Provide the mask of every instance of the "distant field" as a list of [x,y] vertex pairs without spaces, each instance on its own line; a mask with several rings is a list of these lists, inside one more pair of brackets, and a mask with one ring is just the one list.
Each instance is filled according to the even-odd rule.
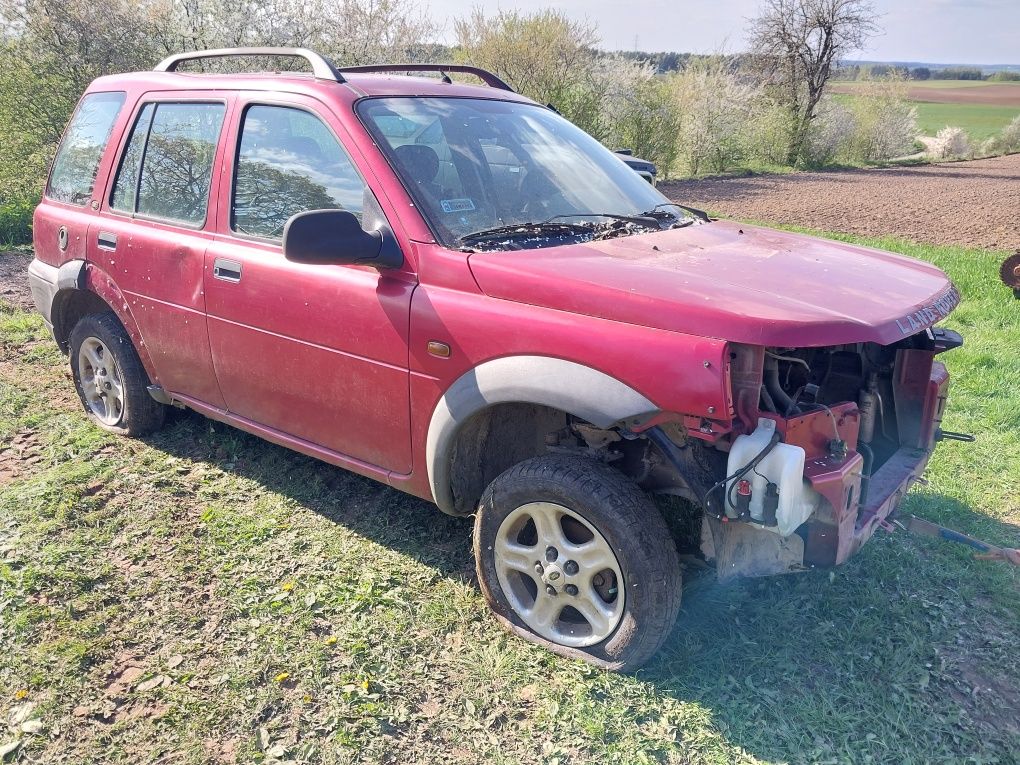
[[[974,140],[982,140],[999,131],[1020,113],[1020,83],[1005,83],[977,81],[931,80],[912,82],[908,85],[907,96],[917,106],[919,126],[924,134],[933,135],[947,125],[958,126],[967,131]],[[842,98],[850,98],[866,94],[871,86],[869,82],[835,82],[831,92]]]
[[917,102],[918,123],[924,135],[935,135],[940,129],[949,125],[961,127],[968,132],[973,140],[983,140],[998,132],[1020,113],[1020,106],[1015,107],[978,104],[954,104]]

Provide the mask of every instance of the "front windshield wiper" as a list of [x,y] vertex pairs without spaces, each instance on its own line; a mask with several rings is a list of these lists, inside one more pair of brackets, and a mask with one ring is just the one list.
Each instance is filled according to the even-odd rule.
[[688,213],[705,222],[711,222],[711,219],[705,211],[699,209],[673,202],[664,202],[658,204],[650,210],[640,214],[643,216],[654,216],[661,208],[669,206],[675,207]]
[[480,230],[463,235],[457,239],[458,244],[464,244],[492,238],[507,236],[524,236],[554,233],[570,234],[587,233],[593,231],[596,227],[591,223],[577,223],[555,222],[551,219],[546,221],[532,222],[526,222]]
[[583,217],[598,217],[609,218],[615,221],[640,225],[655,229],[660,229],[661,225],[659,220],[651,214],[643,213],[639,216],[635,215],[626,215],[611,213],[568,213],[553,216],[542,223],[548,223],[562,218]]

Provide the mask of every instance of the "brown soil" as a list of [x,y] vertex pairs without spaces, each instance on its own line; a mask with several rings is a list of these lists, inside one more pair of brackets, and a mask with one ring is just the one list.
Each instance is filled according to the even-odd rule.
[[[1008,84],[950,88],[938,88],[918,86],[908,87],[907,97],[910,101],[936,103],[952,103],[998,105],[1003,106],[1020,106],[1020,86]],[[832,86],[832,93],[849,94],[866,92],[866,89],[859,86],[839,84]]]
[[32,258],[31,253],[21,251],[9,252],[0,252],[0,300],[4,301],[26,310],[32,310],[34,306],[32,299],[27,276],[27,270]]
[[1020,227],[1015,212],[1020,209],[1020,154],[988,159],[924,166],[825,172],[814,172],[669,182],[660,184],[660,190],[670,198],[723,216],[746,220],[771,222],[865,236],[894,236],[922,243],[958,245],[1000,250],[1020,249]]

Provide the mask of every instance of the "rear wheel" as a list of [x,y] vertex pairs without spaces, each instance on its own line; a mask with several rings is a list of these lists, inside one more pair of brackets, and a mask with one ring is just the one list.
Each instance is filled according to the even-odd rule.
[[141,436],[155,431],[162,425],[166,409],[148,394],[149,379],[128,335],[113,313],[88,314],[76,324],[70,335],[70,362],[73,379],[81,401],[89,417],[104,430],[124,435]]
[[484,494],[476,517],[474,543],[479,579],[483,593],[499,619],[516,634],[566,656],[583,659],[611,670],[632,670],[644,663],[660,648],[674,625],[680,602],[681,580],[678,556],[665,522],[649,498],[628,478],[607,465],[571,455],[547,455],[524,461],[496,478]]

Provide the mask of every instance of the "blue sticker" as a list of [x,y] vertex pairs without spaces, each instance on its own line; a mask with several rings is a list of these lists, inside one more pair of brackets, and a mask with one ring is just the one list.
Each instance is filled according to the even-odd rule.
[[468,211],[473,211],[476,209],[472,199],[468,198],[462,198],[458,199],[440,200],[441,206],[444,212],[449,213]]

